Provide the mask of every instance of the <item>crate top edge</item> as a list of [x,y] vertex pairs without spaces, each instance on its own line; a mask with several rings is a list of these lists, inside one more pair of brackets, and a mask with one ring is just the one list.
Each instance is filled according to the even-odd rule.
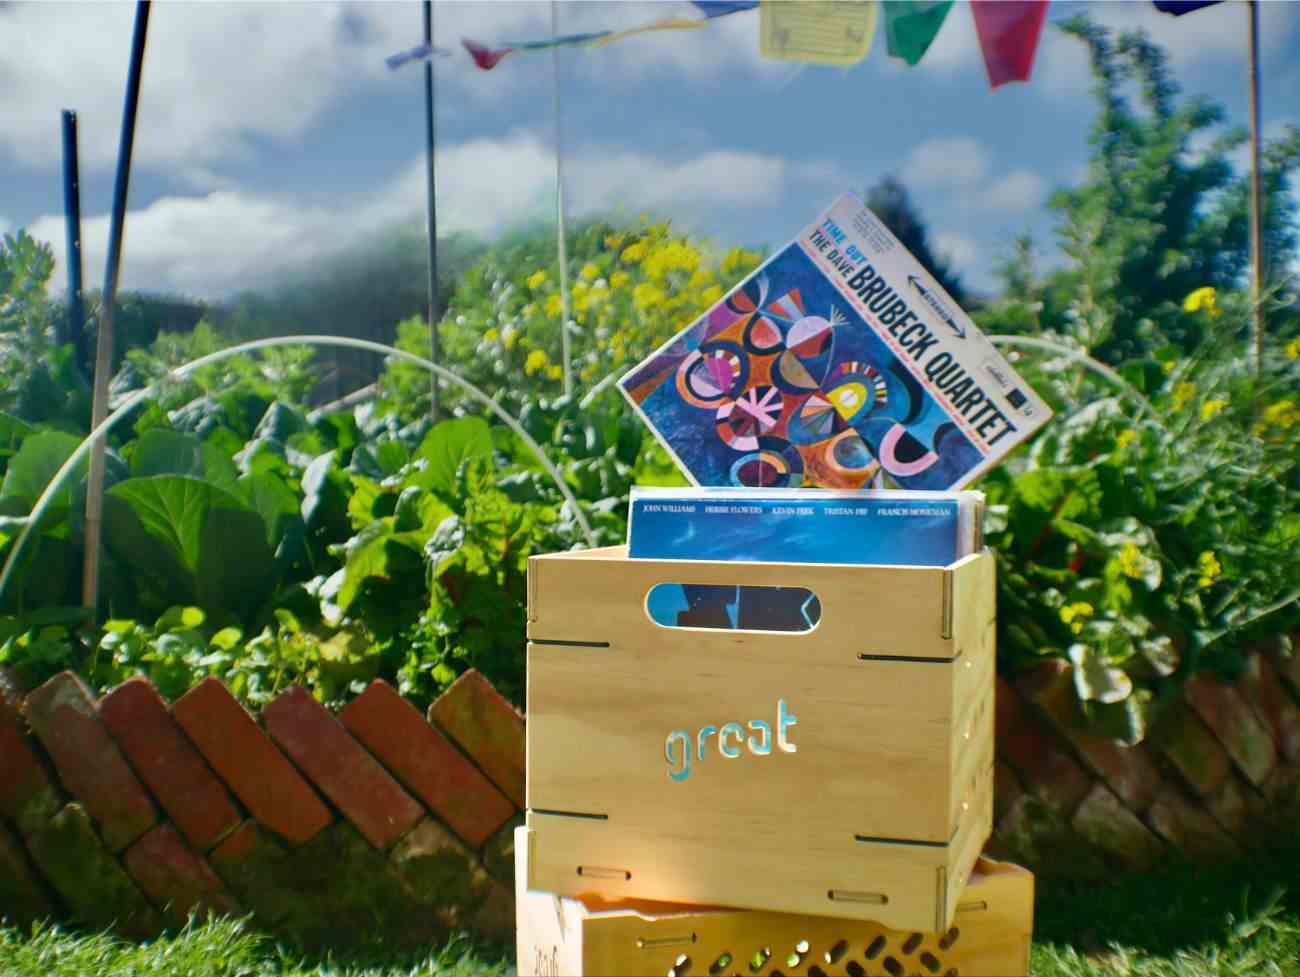
[[703,565],[723,566],[735,568],[776,567],[808,568],[829,572],[837,570],[856,571],[864,570],[915,573],[957,572],[985,557],[992,558],[991,550],[986,547],[966,555],[947,565],[818,563],[812,562],[773,562],[631,558],[627,555],[628,545],[619,545],[529,556],[529,562],[568,562],[577,560],[595,562],[614,562],[644,565],[696,567]]

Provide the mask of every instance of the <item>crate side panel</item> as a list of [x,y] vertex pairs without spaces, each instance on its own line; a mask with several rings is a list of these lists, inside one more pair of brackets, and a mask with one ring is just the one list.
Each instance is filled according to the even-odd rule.
[[949,849],[949,863],[945,881],[946,889],[940,900],[938,930],[947,929],[957,909],[964,889],[978,861],[981,852],[992,832],[994,748],[991,739],[980,768],[973,776],[975,781],[969,794],[973,799],[964,814],[965,819]]
[[528,802],[530,808],[605,816],[615,830],[658,832],[666,838],[688,835],[733,844],[742,836],[750,846],[812,844],[820,837],[838,835],[947,842],[952,835],[948,792],[950,725],[944,689],[951,687],[951,663],[841,660],[833,666],[741,649],[724,655],[677,651],[661,645],[622,649],[529,645],[528,656]]
[[585,950],[585,968],[569,973],[617,975],[665,973],[675,969],[688,974],[741,973],[805,975],[814,967],[827,974],[852,972],[887,973],[885,960],[891,957],[911,970],[1025,977],[1028,971],[1028,943],[1032,925],[1033,876],[1025,870],[1003,863],[983,862],[963,894],[960,908],[949,930],[932,934],[890,929],[877,922],[743,910],[707,910],[649,918],[620,910],[584,913],[572,928],[580,931]]
[[829,840],[816,847],[803,848],[785,844],[773,847],[750,846],[742,833],[725,845],[712,838],[678,837],[614,830],[610,824],[529,813],[528,826],[533,831],[529,886],[575,897],[590,895],[612,900],[631,898],[765,909],[846,918],[872,918],[895,927],[923,931],[933,929],[938,896],[935,879],[948,862],[949,848],[863,843],[850,838]]
[[[529,636],[534,640],[608,643],[614,647],[650,641],[676,647],[709,649],[735,643],[793,650],[804,659],[833,658],[843,653],[930,658],[953,658],[953,640],[943,637],[945,572],[943,568],[808,565],[634,560],[589,556],[575,560],[567,555],[533,558]],[[808,588],[820,598],[822,610],[821,622],[808,634],[715,631],[663,627],[650,620],[645,609],[647,595],[654,586],[664,583]]]

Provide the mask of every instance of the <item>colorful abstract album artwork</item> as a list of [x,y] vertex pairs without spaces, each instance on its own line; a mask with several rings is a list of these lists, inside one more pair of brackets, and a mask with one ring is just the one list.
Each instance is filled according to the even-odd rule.
[[921,267],[854,196],[845,195],[797,240],[775,255],[709,311],[621,379],[621,389],[695,485],[711,486],[861,488],[882,470],[904,489],[947,489],[965,485],[1048,419],[1050,411]]

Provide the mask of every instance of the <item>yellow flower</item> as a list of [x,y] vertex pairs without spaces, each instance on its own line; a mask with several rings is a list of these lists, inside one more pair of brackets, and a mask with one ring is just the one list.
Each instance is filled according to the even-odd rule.
[[552,318],[560,316],[563,310],[563,305],[561,297],[557,294],[553,294],[548,296],[544,305],[544,310],[547,316]]
[[1136,543],[1129,541],[1122,549],[1119,555],[1121,570],[1126,577],[1137,579],[1141,576],[1142,566],[1141,552]]
[[663,303],[666,298],[665,292],[657,286],[643,282],[636,285],[633,291],[633,304],[636,309],[643,312],[656,305]]
[[688,287],[697,289],[705,287],[713,283],[713,274],[705,268],[700,267],[696,269],[688,283]]
[[673,271],[693,272],[698,268],[701,258],[700,252],[680,241],[671,241],[656,249],[647,256],[643,265],[645,272],[652,280],[660,281]]
[[533,350],[528,355],[525,361],[525,370],[526,374],[531,375],[540,370],[544,369],[548,364],[548,358],[545,352],[541,350]]
[[494,328],[486,330],[482,337],[485,342],[491,343],[496,342],[499,337],[499,333],[497,329]]
[[701,291],[699,298],[702,305],[707,306],[711,306],[721,298],[722,294],[721,286],[713,285]]
[[549,379],[554,380],[561,380],[563,372],[561,365],[553,365],[548,367],[547,366],[546,374]]
[[593,262],[587,262],[582,268],[580,272],[580,277],[585,280],[589,281],[595,279],[599,274],[599,269]]
[[1295,360],[1300,359],[1300,336],[1289,342],[1284,348],[1285,355],[1290,359]]
[[1257,434],[1273,427],[1286,431],[1300,423],[1300,412],[1293,399],[1285,399],[1276,402],[1263,410],[1262,414],[1254,429]]
[[1087,619],[1094,615],[1096,609],[1088,602],[1076,602],[1062,607],[1058,613],[1063,623],[1068,624],[1074,634],[1080,634],[1083,630]]
[[539,269],[527,278],[527,284],[530,289],[536,290],[542,287],[547,282],[547,272],[543,269]]
[[1116,441],[1117,447],[1121,450],[1125,449],[1137,438],[1137,432],[1132,429],[1125,429],[1116,436]]
[[1172,396],[1173,398],[1175,409],[1181,409],[1195,396],[1196,388],[1193,383],[1184,381],[1175,385]]
[[1172,372],[1176,365],[1176,360],[1171,359],[1164,361],[1161,365],[1165,374],[1168,374]]
[[748,265],[757,263],[760,257],[756,252],[749,251],[743,248],[737,247],[731,250],[724,258],[721,264],[721,269],[724,274],[730,275]]
[[513,326],[507,326],[503,332],[502,337],[504,345],[507,350],[513,349],[519,338],[519,333]]
[[1186,312],[1193,313],[1200,311],[1204,311],[1213,318],[1220,313],[1216,302],[1216,290],[1212,287],[1207,286],[1196,289],[1185,298],[1183,307]]
[[621,270],[617,270],[611,275],[610,284],[613,289],[618,289],[626,285],[630,278],[629,274]]
[[643,241],[638,241],[624,249],[621,256],[623,262],[629,264],[635,264],[645,258],[648,250],[647,246]]
[[604,247],[609,250],[614,251],[619,249],[626,235],[620,234],[608,235],[604,238]]
[[1207,421],[1211,419],[1223,410],[1229,402],[1225,399],[1211,399],[1206,401],[1201,405],[1200,412],[1201,421]]
[[1222,573],[1222,567],[1212,550],[1208,550],[1201,553],[1198,559],[1198,568],[1200,572],[1199,585],[1203,588],[1211,586]]

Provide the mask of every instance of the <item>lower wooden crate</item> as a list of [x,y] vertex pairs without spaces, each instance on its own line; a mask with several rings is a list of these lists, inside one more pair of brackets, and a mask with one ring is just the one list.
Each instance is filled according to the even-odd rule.
[[1024,977],[1028,972],[1033,910],[1033,874],[1015,865],[981,858],[963,891],[950,927],[941,935],[893,930],[869,921],[634,900],[611,902],[596,897],[570,898],[524,888],[528,877],[529,828],[519,827],[515,835],[518,974],[522,977],[657,975],[676,977],[747,975],[829,977],[833,975],[900,977],[907,975]]

